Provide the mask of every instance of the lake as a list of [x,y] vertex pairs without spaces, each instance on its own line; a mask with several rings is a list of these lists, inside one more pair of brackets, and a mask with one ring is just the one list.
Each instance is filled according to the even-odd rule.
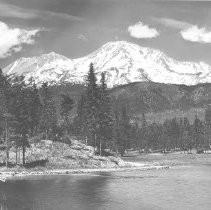
[[[211,210],[211,155],[203,162],[191,161],[184,164],[177,164],[169,169],[142,171],[119,172],[105,173],[99,173],[91,175],[66,175],[38,176],[23,178],[19,178],[15,180],[10,180],[6,183],[0,183],[0,210],[68,210],[72,209],[81,210],[85,209],[90,210],[110,209],[121,210],[136,209],[147,210],[168,209],[175,210],[173,209],[185,210],[194,209]],[[138,162],[141,159],[137,158]]]

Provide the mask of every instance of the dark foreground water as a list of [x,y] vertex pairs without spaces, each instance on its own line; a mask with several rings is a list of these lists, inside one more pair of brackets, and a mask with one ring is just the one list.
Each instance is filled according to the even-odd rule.
[[124,172],[106,173],[91,175],[74,175],[31,177],[26,179],[12,180],[6,183],[0,183],[0,210],[24,210],[28,209],[45,210],[81,210],[85,209],[92,210],[106,209],[123,210],[167,209],[174,210],[174,209],[183,210],[196,209],[211,210],[211,165],[207,162],[204,164],[187,164],[184,166],[176,166],[167,170],[160,170],[142,171]]

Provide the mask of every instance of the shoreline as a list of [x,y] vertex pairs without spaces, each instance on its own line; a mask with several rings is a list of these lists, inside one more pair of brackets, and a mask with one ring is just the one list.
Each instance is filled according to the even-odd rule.
[[132,162],[126,162],[126,166],[122,167],[102,168],[88,168],[68,169],[57,169],[42,171],[30,171],[24,170],[19,172],[15,171],[12,171],[0,172],[0,182],[7,182],[8,180],[12,180],[16,178],[34,176],[39,176],[58,175],[67,175],[86,174],[90,174],[100,172],[114,172],[119,171],[117,172],[131,171],[138,170],[143,171],[150,170],[167,169],[171,168],[167,165],[162,165],[144,164]]

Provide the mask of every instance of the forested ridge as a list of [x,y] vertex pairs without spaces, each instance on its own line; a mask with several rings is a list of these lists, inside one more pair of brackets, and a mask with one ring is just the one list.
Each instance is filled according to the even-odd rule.
[[[107,88],[106,81],[106,73],[101,73],[101,80],[98,84],[92,62],[87,72],[85,86],[72,87],[72,93],[69,89],[57,90],[60,87],[52,87],[45,83],[39,88],[32,79],[28,85],[26,84],[23,76],[14,78],[9,77],[5,75],[0,70],[0,134],[1,142],[0,146],[1,152],[5,153],[5,165],[9,166],[9,154],[12,147],[22,151],[22,164],[26,164],[25,157],[25,152],[32,142],[43,140],[43,139],[68,143],[69,137],[73,136],[87,144],[93,146],[96,154],[100,155],[117,154],[124,155],[126,150],[133,149],[142,152],[151,152],[153,151],[166,152],[178,150],[189,151],[196,148],[198,152],[208,150],[210,146],[211,109],[209,107],[209,100],[206,101],[205,112],[205,117],[202,119],[195,113],[193,122],[186,117],[173,117],[160,122],[158,121],[150,122],[146,119],[149,112],[151,113],[174,108],[182,108],[186,104],[186,109],[189,108],[190,103],[182,103],[185,99],[196,98],[178,95],[179,100],[171,98],[170,89],[166,95],[163,94],[164,90],[160,85],[152,83],[140,84],[145,87],[141,89],[137,88],[137,84],[133,84],[129,87],[118,87],[111,90]],[[206,97],[202,94],[203,99],[199,103],[195,103],[195,107],[202,106]],[[172,87],[172,92],[178,91],[178,87]],[[195,96],[199,96],[198,92],[194,88]],[[15,164],[19,164],[17,158]],[[185,87],[180,87],[184,91]]]

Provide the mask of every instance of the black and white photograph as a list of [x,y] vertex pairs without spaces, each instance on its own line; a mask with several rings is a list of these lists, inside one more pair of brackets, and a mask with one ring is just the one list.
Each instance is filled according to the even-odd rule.
[[211,210],[211,1],[169,0],[0,0],[0,210]]

